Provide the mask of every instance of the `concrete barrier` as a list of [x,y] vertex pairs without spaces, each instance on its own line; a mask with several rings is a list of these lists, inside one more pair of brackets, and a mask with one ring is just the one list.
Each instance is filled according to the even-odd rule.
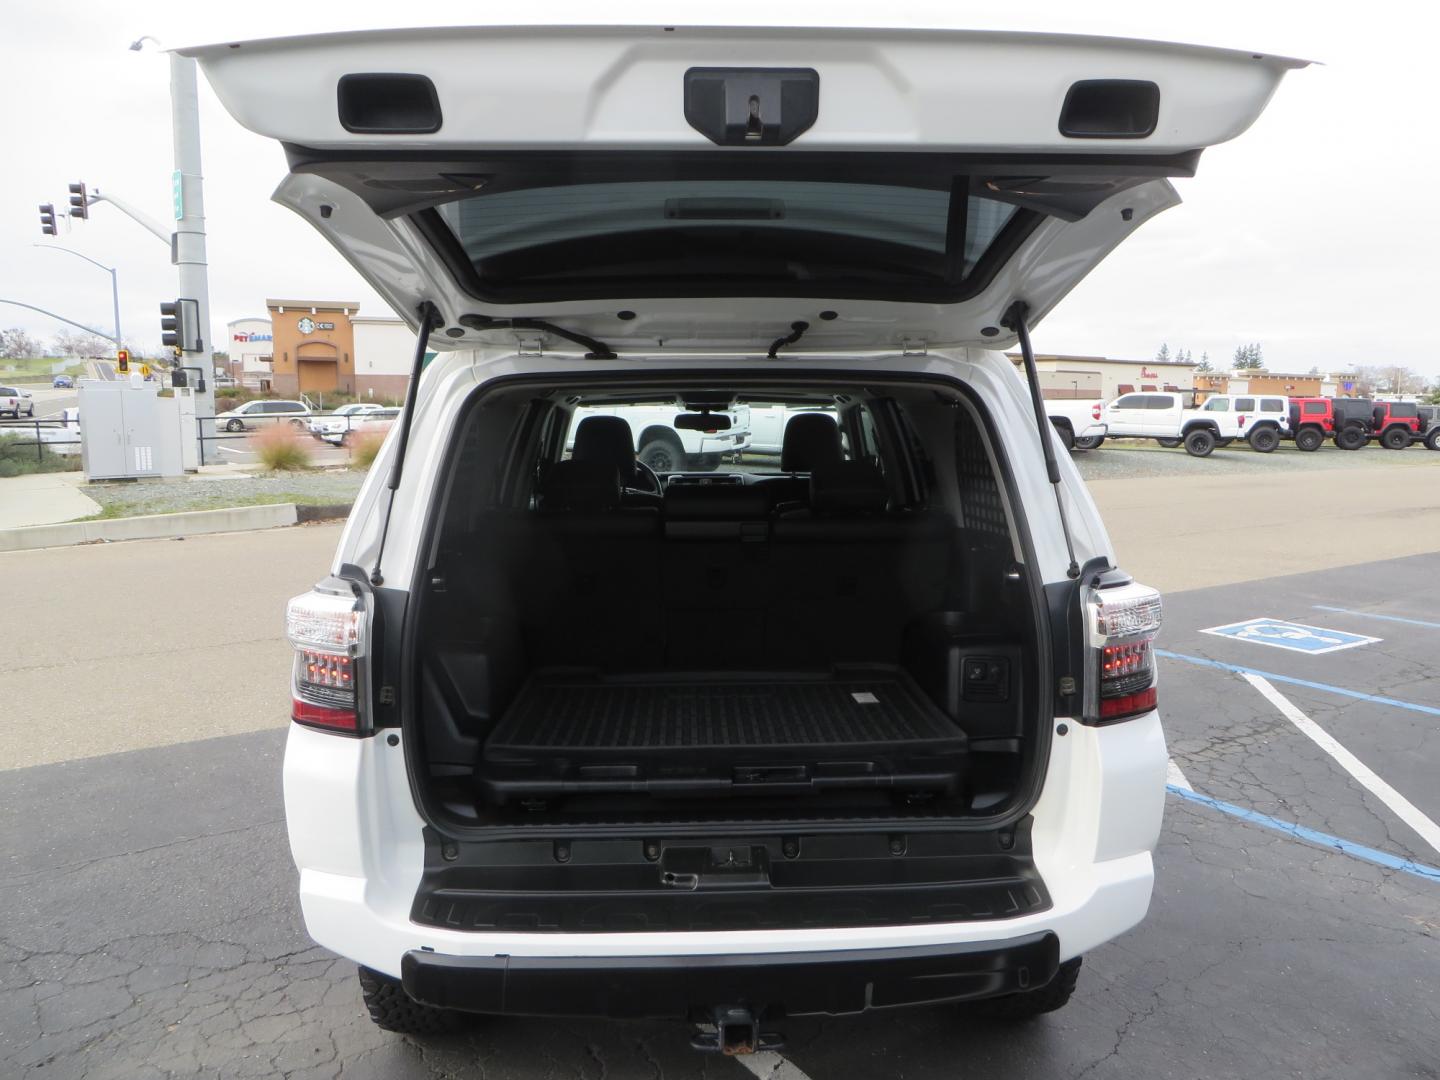
[[92,542],[171,538],[209,533],[253,530],[295,525],[299,521],[295,504],[271,504],[200,511],[71,522],[0,530],[0,552],[26,550]]

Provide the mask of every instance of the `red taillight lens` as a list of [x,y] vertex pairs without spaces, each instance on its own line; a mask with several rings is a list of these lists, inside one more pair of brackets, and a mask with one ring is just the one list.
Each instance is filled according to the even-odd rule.
[[1115,721],[1153,710],[1157,704],[1156,672],[1154,663],[1153,642],[1161,624],[1162,608],[1160,594],[1149,587],[1132,583],[1110,588],[1092,590],[1086,604],[1088,642],[1091,661],[1083,720],[1094,723]]
[[1092,407],[1091,413],[1094,420],[1100,420],[1102,415],[1102,410],[1100,402],[1096,402]]
[[287,636],[295,649],[292,683],[292,719],[300,723],[351,733],[361,731],[358,684],[365,643],[365,615],[363,603],[353,595],[314,591],[290,600],[286,617]]

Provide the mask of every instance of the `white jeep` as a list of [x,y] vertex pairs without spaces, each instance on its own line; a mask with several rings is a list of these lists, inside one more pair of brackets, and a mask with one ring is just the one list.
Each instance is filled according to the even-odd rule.
[[[331,240],[418,333],[409,400],[368,476],[326,577],[286,611],[296,660],[283,792],[304,917],[313,939],[358,964],[371,1017],[391,1030],[433,1032],[475,1013],[705,1019],[701,1047],[737,1054],[772,1045],[783,1016],[963,1001],[1015,1018],[1058,1009],[1073,992],[1082,955],[1139,923],[1150,901],[1167,774],[1153,651],[1161,598],[1123,573],[1091,498],[1046,416],[1029,331],[1125,237],[1179,200],[1167,176],[1191,176],[1203,148],[1244,132],[1295,61],[1245,52],[1061,35],[650,26],[389,30],[191,49],[237,119],[283,144],[291,170],[275,196]],[[621,410],[661,402],[682,404],[687,431],[740,404],[789,408],[779,468],[660,476],[640,460]]]

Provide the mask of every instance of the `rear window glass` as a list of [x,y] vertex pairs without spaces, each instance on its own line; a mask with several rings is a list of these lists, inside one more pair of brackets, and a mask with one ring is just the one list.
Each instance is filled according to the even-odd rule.
[[596,295],[764,294],[824,282],[827,295],[883,295],[885,287],[923,286],[958,294],[1012,220],[1036,216],[999,201],[963,192],[953,214],[951,190],[883,184],[767,179],[656,180],[569,184],[482,193],[440,206],[437,213],[475,273],[473,283],[481,295],[558,291]]
[[1326,403],[1322,402],[1308,402],[1304,404],[1304,413],[1308,415],[1318,415],[1326,413],[1327,409]]
[[1255,398],[1244,397],[1235,399],[1235,407],[1237,411],[1245,412],[1254,411],[1255,407]]
[[1285,411],[1285,403],[1283,399],[1273,398],[1262,398],[1260,401],[1260,411],[1278,413]]
[[1169,397],[1161,395],[1151,395],[1146,397],[1145,402],[1145,408],[1149,410],[1164,410],[1170,408],[1173,403],[1173,399]]

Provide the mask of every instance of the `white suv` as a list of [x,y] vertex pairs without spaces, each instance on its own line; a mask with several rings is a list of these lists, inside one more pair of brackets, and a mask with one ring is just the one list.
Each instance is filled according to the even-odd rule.
[[[1295,62],[1246,52],[1047,35],[641,27],[392,30],[191,49],[236,118],[283,144],[292,170],[275,196],[321,231],[419,333],[409,401],[368,476],[326,578],[286,612],[296,659],[283,791],[305,922],[314,940],[357,963],[372,1018],[395,1031],[433,1031],[473,1014],[699,1017],[715,1025],[700,1045],[735,1054],[771,1044],[779,1017],[958,1000],[1025,1017],[1065,1004],[1084,954],[1135,925],[1148,910],[1167,773],[1152,647],[1161,599],[1126,575],[1042,402],[1028,331],[1125,237],[1179,200],[1166,175],[1191,175],[1202,148],[1243,132]],[[661,476],[641,462],[624,416],[589,414],[674,401],[677,430],[742,404],[789,408],[779,467]],[[1002,351],[1020,345],[1025,375]]]

